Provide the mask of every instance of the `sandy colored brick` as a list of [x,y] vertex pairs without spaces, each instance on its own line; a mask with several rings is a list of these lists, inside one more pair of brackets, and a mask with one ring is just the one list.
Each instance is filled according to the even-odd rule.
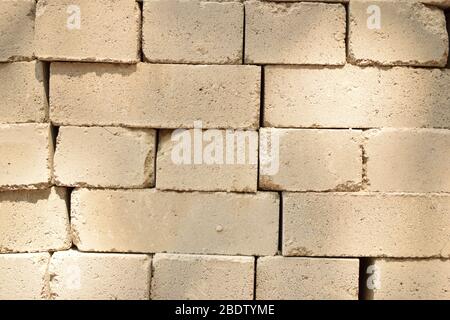
[[367,168],[368,190],[375,191],[410,192],[450,192],[450,131],[437,129],[381,129],[366,132],[365,154],[367,158]]
[[199,129],[191,130],[178,131],[162,130],[160,135],[157,158],[157,172],[156,187],[161,190],[194,191],[221,191],[244,192],[256,192],[258,176],[258,131],[232,131],[216,130],[203,131]]
[[33,58],[34,52],[34,37],[35,9],[36,5],[34,0],[2,0],[0,3],[0,13],[2,17],[0,21],[0,62],[11,61],[29,60]]
[[254,257],[213,256],[195,255],[163,254],[156,254],[153,259],[153,265],[154,273],[152,281],[151,298],[154,300],[253,300],[254,265]]
[[289,258],[276,256],[278,257],[262,257],[257,260],[256,291],[256,298],[259,300],[358,300],[359,263],[359,259],[331,259],[309,258]]
[[32,252],[64,250],[71,247],[69,215],[66,190],[62,188],[52,188],[43,190],[15,191],[0,192],[0,253],[9,252]]
[[284,193],[283,198],[283,255],[296,256],[347,256],[356,257],[360,256],[387,257],[450,257],[450,196],[446,194],[391,194],[369,193]]
[[151,257],[141,254],[125,254],[81,253],[77,251],[71,250],[69,251],[62,251],[54,253],[50,261],[49,269],[50,281],[50,293],[52,299],[61,300],[148,300],[150,293],[151,265]]
[[55,181],[57,185],[76,187],[85,186],[119,188],[148,187],[153,185],[154,177],[154,165],[156,134],[155,130],[145,130],[108,127],[60,127],[54,161],[54,171]]
[[32,62],[26,62],[8,63],[0,64],[0,94],[2,101],[0,105],[0,123],[14,123],[37,122],[42,122],[46,121],[48,113],[48,106],[45,89],[45,75],[42,63],[34,61]]
[[[362,138],[361,130],[317,130],[261,128],[260,133],[260,164],[259,187],[265,190],[294,191],[355,191],[361,189],[362,179],[362,152],[361,148]],[[271,160],[270,166],[274,170],[266,171],[267,164],[264,159]],[[272,143],[270,148],[265,147],[268,143]]]
[[49,298],[48,285],[48,280],[46,272],[50,258],[50,253],[36,253],[32,254],[27,253],[23,254],[0,254],[0,300],[38,300]]
[[227,193],[195,193],[163,192],[154,190],[99,190],[77,189],[72,194],[72,205],[71,220],[75,245],[82,251],[144,252],[152,253],[159,252],[239,255],[275,255],[278,245],[279,203],[279,196],[275,193],[239,194]]
[[372,284],[374,279],[379,280],[379,288],[368,291],[368,299],[381,300],[446,300],[450,299],[450,260],[403,260],[382,259],[374,261],[376,276],[372,273],[367,275],[366,282]]
[[448,103],[450,96],[450,70],[442,69],[424,69],[400,67],[384,69],[347,65],[341,68],[303,67],[287,67],[269,66],[265,68],[265,92],[264,125],[276,127],[314,127],[337,128],[405,127],[433,127],[450,128],[450,110]]
[[0,124],[0,169],[0,190],[15,189],[31,189],[47,187],[51,183],[53,150],[53,145],[50,126],[47,124],[17,124],[13,125],[5,124]]
[[346,46],[345,42],[346,32],[346,8],[341,4],[307,3],[278,3],[254,1],[245,2],[245,62],[263,64],[301,64],[324,65],[343,65],[346,61]]
[[438,66],[443,67],[447,64],[449,45],[445,16],[442,10],[434,7],[430,7],[420,3],[409,1],[381,1],[351,0],[349,7],[349,40],[348,53],[350,62],[362,65],[371,65],[375,64],[384,65]]
[[[259,128],[260,89],[261,68],[256,66],[210,65],[206,66],[188,65],[165,65],[141,63],[133,66],[104,64],[54,63],[51,67],[50,89],[51,121],[60,125],[121,125],[135,127],[170,128],[193,128],[196,120],[203,121],[203,128]],[[96,112],[91,112],[94,105]]]
[[141,17],[138,2],[131,0],[60,0],[56,1],[50,0],[39,0],[36,9],[36,33],[35,37],[36,47],[36,56],[41,60],[85,61],[104,62],[135,63],[140,60],[140,33]]
[[170,63],[241,64],[243,52],[244,4],[237,1],[214,2],[191,0],[187,1],[181,0],[150,0],[144,1],[143,20],[143,52],[146,60],[152,62]]

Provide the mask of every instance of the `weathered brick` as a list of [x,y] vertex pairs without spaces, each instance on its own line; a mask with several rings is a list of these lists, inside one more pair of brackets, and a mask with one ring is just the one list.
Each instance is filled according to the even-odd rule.
[[4,125],[0,124],[0,166],[2,169],[0,172],[0,190],[7,189],[31,189],[47,187],[51,181],[53,146],[50,127],[48,124],[30,124]]
[[130,0],[60,0],[56,1],[48,0],[39,0],[36,9],[36,55],[40,60],[88,61],[105,62],[135,63],[140,60],[140,10],[137,2]]
[[442,10],[434,7],[430,7],[417,2],[405,1],[382,1],[352,0],[349,6],[349,44],[348,48],[349,60],[353,63],[364,65],[378,64],[383,65],[439,66],[443,67],[447,64],[449,44],[445,16]]
[[0,62],[10,61],[27,60],[32,59],[34,52],[34,37],[35,9],[36,5],[34,0],[4,0],[0,2],[0,11],[2,18],[0,21]]
[[276,127],[303,127],[348,128],[395,127],[441,127],[450,128],[450,109],[448,105],[450,89],[450,70],[440,69],[423,69],[399,67],[384,69],[346,65],[341,68],[325,68],[285,67],[269,66],[265,68],[265,94],[264,125]]
[[[165,130],[161,131],[158,148],[157,161],[157,172],[156,187],[161,190],[196,191],[222,191],[257,192],[258,168],[258,131],[241,131],[236,134],[230,134],[231,138],[227,139],[227,130],[217,130],[203,131],[196,129],[182,132],[181,136],[172,136],[173,131]],[[227,150],[231,150],[235,157],[227,159]],[[185,163],[180,161],[184,154],[190,155]],[[197,133],[204,135],[197,139]],[[195,162],[197,157],[200,163]]]
[[[121,125],[135,127],[170,128],[193,128],[195,120],[202,120],[204,128],[259,128],[260,88],[261,68],[256,66],[245,66],[217,65],[213,66],[140,64],[130,66],[122,65],[74,63],[52,63],[50,87],[52,93],[50,99],[52,122],[61,125]],[[91,111],[95,104],[95,112]]]
[[300,255],[315,256],[341,256],[406,257],[450,257],[450,246],[448,240],[450,236],[450,195],[426,194],[332,193],[284,193],[283,198],[283,255],[294,256]]
[[331,259],[309,258],[289,258],[276,256],[278,257],[262,257],[257,260],[256,291],[256,298],[263,300],[282,300],[286,299],[313,300],[358,300],[359,259]]
[[48,293],[47,268],[50,258],[50,253],[39,253],[27,254],[0,254],[0,300],[29,300],[48,299]]
[[43,65],[39,62],[33,61],[34,62],[0,63],[0,94],[2,101],[0,105],[0,123],[14,123],[37,122],[42,122],[46,121],[48,113],[48,106],[45,89],[45,78]]
[[152,281],[151,298],[154,300],[178,300],[182,299],[193,300],[253,300],[254,264],[254,257],[211,256],[193,255],[165,254],[156,254],[153,259],[153,265],[154,273]]
[[54,173],[56,185],[76,187],[85,186],[119,188],[148,187],[153,185],[154,175],[154,165],[156,134],[154,130],[144,130],[107,127],[60,127],[54,161]]
[[368,190],[374,191],[427,192],[450,192],[450,131],[436,129],[384,129],[367,131],[366,135],[367,141],[364,147],[367,160],[367,168]]
[[272,255],[276,253],[278,242],[279,198],[277,193],[238,194],[228,193],[191,193],[163,192],[154,190],[97,190],[77,189],[72,194],[71,220],[75,243],[80,251],[147,252],[149,253],[160,252],[241,255]]
[[243,45],[244,7],[242,3],[233,1],[215,2],[191,0],[187,1],[179,0],[151,0],[144,1],[143,20],[143,53],[147,61],[167,63],[199,63],[238,64],[242,63]]
[[375,279],[379,281],[377,289],[367,291],[370,294],[366,298],[378,300],[446,300],[450,299],[450,260],[410,260],[376,259],[373,264],[376,274],[368,273],[366,280],[370,285]]
[[303,64],[326,65],[343,65],[346,61],[346,47],[345,43],[346,31],[346,14],[345,7],[341,4],[305,3],[275,3],[255,1],[245,2],[245,63],[272,64]]
[[0,192],[0,253],[9,252],[31,252],[64,250],[71,247],[69,216],[66,203],[67,197],[65,189],[59,188],[53,188],[44,190],[18,191],[12,191]]
[[314,130],[262,128],[260,132],[260,159],[267,158],[268,152],[263,149],[265,141],[278,140],[279,149],[276,145],[272,149],[279,169],[273,174],[266,174],[260,169],[259,184],[260,188],[267,190],[310,191],[352,191],[360,189],[362,182],[362,153],[361,149],[362,137],[361,131],[353,130]]
[[50,281],[50,293],[52,299],[65,300],[84,300],[88,299],[93,300],[148,300],[150,293],[151,265],[151,257],[141,254],[129,254],[125,255],[117,254],[83,253],[71,250],[69,251],[62,251],[54,253],[50,261],[49,269]]

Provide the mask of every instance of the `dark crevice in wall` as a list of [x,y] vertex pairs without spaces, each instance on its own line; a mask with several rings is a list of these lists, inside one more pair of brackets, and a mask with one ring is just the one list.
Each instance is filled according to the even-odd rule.
[[374,264],[374,259],[372,258],[360,258],[359,280],[359,300],[373,300],[373,290],[369,288],[368,283],[370,275],[370,274],[367,273],[370,266]]
[[260,117],[259,121],[260,127],[264,127],[264,106],[265,86],[265,67],[261,66],[261,73],[260,92]]
[[257,283],[257,267],[258,257],[255,257],[254,267],[253,282],[253,300],[255,300],[257,299],[256,295]]
[[278,254],[281,255],[282,255],[282,251],[283,235],[283,193],[281,192],[279,192],[280,205],[279,206],[279,223],[278,238]]
[[143,1],[137,1],[140,11],[140,20],[139,33],[140,31],[139,38],[139,49],[138,47],[140,57],[140,61],[143,62],[145,61],[143,49],[143,7]]
[[50,97],[50,62],[42,62],[43,72],[44,89],[47,106],[46,113],[46,118],[49,122],[50,117],[49,119]]
[[[446,20],[447,30],[450,39],[450,9],[449,9],[445,11]],[[447,68],[450,68],[450,40],[449,42],[449,55],[447,64]]]
[[153,171],[153,188],[156,188],[157,171],[157,157],[158,153],[159,145],[161,130],[155,130],[155,141],[153,165],[154,170]]
[[242,49],[242,64],[244,64],[246,63],[245,58],[245,48],[246,30],[246,16],[245,5],[243,2],[243,35],[242,42],[243,40]]
[[349,37],[350,19],[350,10],[349,8],[350,4],[348,3],[346,3],[342,5],[344,5],[346,12],[346,36],[345,41],[346,47],[345,45],[346,55],[346,62],[349,63],[348,59],[349,53]]

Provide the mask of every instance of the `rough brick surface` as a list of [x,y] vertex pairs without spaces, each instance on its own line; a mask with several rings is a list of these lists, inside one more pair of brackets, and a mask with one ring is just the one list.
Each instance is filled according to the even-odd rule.
[[305,258],[267,257],[257,259],[256,291],[256,297],[259,301],[267,299],[272,300],[298,299],[303,300],[358,300],[359,259],[327,259]]
[[33,57],[34,51],[34,47],[35,1],[33,0],[6,0],[0,1],[0,11],[2,15],[0,22],[0,62],[23,60],[29,60]]
[[47,118],[48,110],[48,106],[46,98],[44,68],[40,62],[19,62],[15,63],[10,63],[0,64],[0,94],[2,101],[0,105],[0,123],[44,122]]
[[[161,190],[196,191],[223,191],[246,192],[256,192],[257,188],[258,172],[258,132],[254,131],[242,132],[242,140],[234,134],[232,140],[227,141],[227,135],[225,130],[215,130],[210,141],[205,141],[209,136],[203,131],[203,144],[197,148],[201,164],[195,164],[195,144],[196,134],[193,129],[184,133],[190,140],[184,148],[182,140],[172,136],[172,131],[164,130],[160,135],[157,158],[157,174],[156,187]],[[178,163],[175,155],[182,154],[190,150],[191,156],[188,163]],[[235,155],[233,161],[227,162],[226,148],[231,147]],[[239,155],[243,156],[245,151],[246,158],[238,162]],[[215,156],[216,151],[223,154]],[[212,155],[210,159],[204,156]],[[202,133],[199,129],[195,131]]]
[[75,244],[82,251],[93,251],[146,252],[150,253],[161,252],[243,255],[273,255],[277,252],[278,239],[279,199],[276,193],[243,194],[221,193],[189,193],[163,192],[152,190],[95,190],[79,189],[72,192],[72,205],[71,220]]
[[253,1],[245,2],[245,63],[272,64],[289,64],[342,65],[346,62],[345,52],[346,16],[345,7],[341,4],[299,3],[287,4]]
[[76,187],[85,186],[119,188],[148,187],[153,185],[154,175],[154,165],[156,134],[154,130],[143,130],[108,127],[61,127],[59,131],[54,161],[54,171],[56,185]]
[[33,254],[0,254],[0,300],[36,300],[48,298],[48,285],[46,272],[50,257],[49,253],[37,253]]
[[[375,260],[374,266],[377,268],[379,284],[379,288],[372,291],[372,299],[379,300],[450,300],[450,260],[383,260]],[[368,278],[367,281],[373,280]]]
[[[426,6],[420,3],[408,1],[381,1],[351,0],[349,7],[349,33],[348,50],[350,62],[363,65],[370,65],[374,64],[387,65],[442,66],[447,64],[449,46],[445,15],[441,9]],[[380,25],[371,25],[371,18],[376,16],[369,6],[376,6],[380,10],[379,15]]]
[[450,109],[447,104],[450,97],[450,70],[409,68],[397,67],[389,69],[366,68],[347,65],[341,68],[291,67],[269,66],[265,68],[265,92],[264,125],[278,127],[327,127],[340,128],[401,127],[435,127],[450,128]]
[[71,242],[69,231],[69,216],[66,190],[59,188],[51,188],[53,189],[24,191],[12,191],[0,192],[0,253],[9,252],[31,252],[64,250],[70,248]]
[[128,0],[60,0],[56,1],[50,0],[39,0],[36,9],[36,55],[39,59],[44,60],[84,61],[134,63],[140,60],[139,50],[140,46],[140,10],[137,2]]
[[49,264],[50,285],[50,293],[52,299],[65,300],[83,300],[87,299],[98,300],[148,300],[150,292],[151,266],[151,257],[141,254],[128,254],[126,255],[114,254],[81,253],[76,251],[71,250],[54,253]]
[[[268,137],[268,141],[278,136],[279,142],[279,154],[276,146],[273,151],[279,155],[279,170],[273,175],[260,173],[259,182],[259,187],[265,190],[313,191],[327,191],[331,190],[342,191],[357,190],[361,187],[362,179],[362,155],[361,146],[362,140],[361,131],[353,130],[308,130],[261,128],[260,133],[260,139],[261,145],[265,140],[264,136]],[[267,153],[262,152],[259,158],[265,158]],[[259,150],[264,150],[262,144]]]
[[[136,127],[171,128],[193,128],[195,120],[202,120],[204,128],[259,128],[260,87],[261,69],[256,66],[209,66],[141,64],[133,66],[98,64],[72,64],[54,63],[51,68],[50,89],[52,93],[50,99],[52,122],[61,125],[122,125]],[[95,113],[91,110],[95,104]]]
[[450,236],[450,195],[399,194],[357,193],[352,194],[348,193],[284,193],[283,198],[283,255],[332,256],[417,257],[450,257],[450,245],[448,240]]
[[49,124],[28,124],[6,125],[0,124],[0,169],[0,190],[5,189],[27,189],[42,188],[48,186],[51,180],[53,150],[53,146],[50,128]]
[[418,129],[381,129],[366,132],[367,141],[364,147],[367,160],[367,167],[368,189],[372,191],[427,192],[450,192],[450,130]]
[[151,298],[155,300],[177,300],[181,299],[196,300],[251,300],[253,296],[254,264],[254,257],[207,256],[195,255],[156,254],[153,260],[154,276],[153,274],[152,285]]
[[243,45],[244,5],[240,2],[229,1],[219,2],[199,1],[195,0],[185,1],[152,0],[144,2],[143,19],[143,50],[146,61],[168,63],[201,63],[238,64],[242,63]]

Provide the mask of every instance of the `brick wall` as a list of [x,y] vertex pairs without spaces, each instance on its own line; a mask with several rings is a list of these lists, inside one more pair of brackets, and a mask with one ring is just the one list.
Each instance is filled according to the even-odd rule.
[[449,0],[403,1],[278,1],[115,0],[0,0],[0,265],[0,299],[450,299],[450,137]]

